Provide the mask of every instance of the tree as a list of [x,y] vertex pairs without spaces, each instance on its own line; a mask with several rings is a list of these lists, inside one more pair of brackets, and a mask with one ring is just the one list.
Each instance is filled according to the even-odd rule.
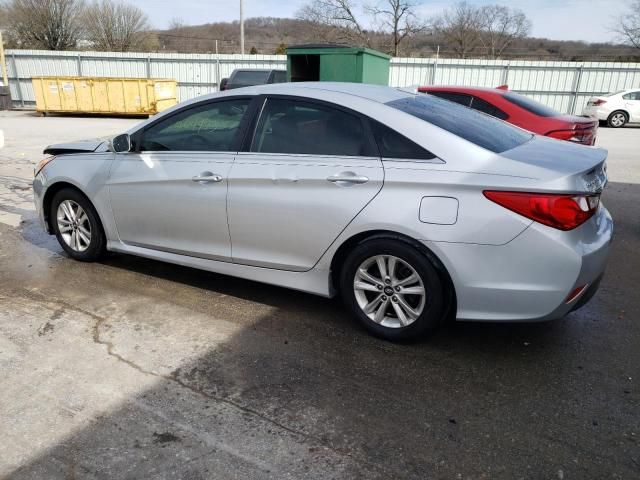
[[51,50],[65,50],[75,47],[81,35],[82,29],[82,24],[80,20],[84,7],[84,0],[8,0],[2,7],[6,16],[7,28],[10,36],[16,44],[22,48],[39,48]]
[[255,55],[259,53],[257,48],[254,45],[250,50],[250,52],[249,52],[251,55]]
[[337,39],[342,41],[362,43],[369,46],[370,42],[366,30],[356,16],[356,5],[353,0],[312,0],[311,3],[304,6],[297,12],[296,16],[300,19],[305,20],[320,27],[320,30],[314,33],[324,40],[332,39]]
[[624,42],[636,48],[640,48],[640,0],[634,0],[631,4],[628,12],[617,18],[617,22],[612,30],[617,33]]
[[377,3],[367,8],[368,12],[378,21],[382,24],[383,29],[389,31],[392,37],[392,52],[393,56],[398,56],[400,43],[408,36],[423,31],[425,27],[417,18],[414,12],[415,4],[410,0],[382,0]]
[[274,52],[274,54],[278,55],[282,55],[286,54],[287,44],[286,44],[283,42],[281,42],[276,48]]
[[462,1],[451,8],[446,10],[435,22],[436,31],[438,32],[459,58],[465,58],[479,46],[482,27],[482,15],[479,9]]
[[169,22],[168,30],[172,30],[177,31],[181,30],[186,27],[186,24],[184,20],[180,17],[173,17]]
[[479,38],[486,50],[489,57],[493,59],[498,58],[511,43],[516,39],[526,37],[531,29],[531,23],[523,12],[519,10],[496,4],[483,6],[479,8],[480,24],[482,32]]
[[84,16],[84,20],[86,28],[86,39],[92,43],[93,47],[99,50],[116,51],[146,50],[153,49],[157,42],[157,38],[151,33],[148,18],[144,12],[136,6],[124,3],[118,3],[111,0],[99,0],[87,7]]

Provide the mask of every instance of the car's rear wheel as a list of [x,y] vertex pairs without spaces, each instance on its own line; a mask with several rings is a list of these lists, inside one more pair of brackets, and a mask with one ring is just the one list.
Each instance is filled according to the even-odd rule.
[[382,238],[365,241],[354,248],[347,258],[341,273],[341,292],[346,305],[365,328],[374,335],[392,341],[402,341],[418,339],[441,324],[445,316],[444,287],[436,269],[426,255],[413,246],[401,240]]
[[607,122],[608,126],[615,128],[619,128],[624,126],[628,122],[628,118],[626,113],[622,111],[615,111],[608,116]]
[[75,189],[65,188],[56,193],[51,204],[50,217],[52,226],[59,243],[69,256],[79,261],[96,261],[105,254],[105,235],[97,213],[87,198]]

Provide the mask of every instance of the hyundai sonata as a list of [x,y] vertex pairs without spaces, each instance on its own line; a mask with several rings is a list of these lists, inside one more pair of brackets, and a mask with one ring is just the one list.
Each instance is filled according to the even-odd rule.
[[599,197],[606,183],[605,150],[536,136],[490,116],[432,96],[385,87],[343,83],[299,83],[251,87],[205,96],[183,103],[112,139],[56,145],[44,150],[49,155],[38,165],[34,182],[35,202],[45,229],[56,237],[69,256],[82,261],[98,260],[107,249],[292,288],[329,297],[340,293],[348,309],[371,333],[391,340],[416,339],[449,318],[480,321],[533,321],[559,318],[586,302],[595,292],[606,265],[613,223]]

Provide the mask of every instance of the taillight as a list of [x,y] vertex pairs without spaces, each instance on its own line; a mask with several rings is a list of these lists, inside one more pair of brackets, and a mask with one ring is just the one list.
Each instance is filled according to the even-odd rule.
[[512,211],[537,222],[564,231],[573,229],[584,223],[595,214],[599,205],[599,195],[550,194],[544,193],[535,193],[500,191],[483,191],[485,197],[494,202]]
[[593,130],[556,130],[556,131],[547,132],[546,136],[553,138],[589,145],[593,143]]
[[594,106],[599,106],[604,104],[608,101],[601,99],[597,99],[593,101],[590,103]]

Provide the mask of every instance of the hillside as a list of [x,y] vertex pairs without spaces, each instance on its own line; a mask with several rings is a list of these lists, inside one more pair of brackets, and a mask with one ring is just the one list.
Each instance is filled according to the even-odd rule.
[[[265,18],[249,18],[245,22],[245,48],[247,53],[251,52],[265,54],[282,53],[284,47],[300,43],[339,42],[343,41],[338,32],[328,32],[318,24],[302,20],[287,18]],[[640,61],[640,50],[623,45],[607,44],[593,44],[577,41],[562,41],[539,38],[526,38],[515,41],[504,53],[501,58],[514,59],[563,60],[570,61]],[[157,31],[161,51],[182,52],[214,52],[216,47],[214,40],[218,39],[218,52],[223,53],[239,53],[239,22],[220,22],[193,26],[184,26],[171,29]],[[455,57],[454,51],[443,40],[436,35],[428,33],[415,35],[402,44],[401,51],[402,56],[426,57],[435,55],[438,45],[441,57]],[[367,33],[371,47],[389,52],[390,40],[386,35],[372,31]],[[485,57],[485,52],[479,47],[470,56],[480,58]]]

